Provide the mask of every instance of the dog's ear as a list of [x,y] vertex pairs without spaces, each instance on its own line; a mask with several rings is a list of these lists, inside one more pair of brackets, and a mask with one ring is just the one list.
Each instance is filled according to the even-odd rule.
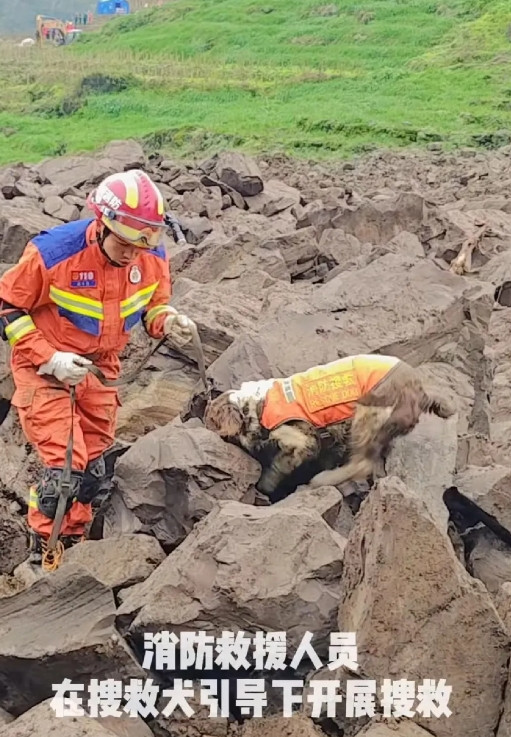
[[243,419],[240,411],[237,406],[230,402],[228,396],[223,395],[212,402],[207,408],[204,417],[204,424],[206,428],[217,433],[224,438],[231,438],[239,435],[243,425]]

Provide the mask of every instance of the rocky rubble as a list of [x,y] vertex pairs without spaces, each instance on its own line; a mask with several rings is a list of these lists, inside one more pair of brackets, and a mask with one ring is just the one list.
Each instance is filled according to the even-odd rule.
[[128,590],[122,597],[122,604],[118,611],[119,623],[133,634],[156,630],[193,631],[204,628],[219,638],[223,629],[237,628],[242,620],[245,630],[254,634],[260,630],[287,631],[287,652],[293,655],[308,628],[315,634],[318,656],[327,655],[329,633],[333,627],[338,606],[339,582],[342,571],[345,539],[330,527],[316,510],[303,508],[298,500],[298,509],[294,506],[253,507],[236,502],[220,501],[205,519],[198,523],[182,544],[141,584]]
[[121,718],[114,716],[96,718],[84,715],[67,718],[57,716],[51,705],[51,699],[41,702],[29,710],[1,731],[2,737],[39,737],[39,735],[54,734],[58,737],[152,737],[152,732],[145,724],[142,719],[124,714]]
[[[156,180],[187,235],[185,247],[166,237],[173,280],[173,304],[197,321],[214,395],[244,381],[283,376],[357,352],[390,353],[419,366],[425,382],[451,393],[459,411],[448,421],[424,416],[412,434],[396,442],[375,482],[310,490],[306,484],[315,469],[301,469],[274,505],[256,491],[261,464],[206,430],[201,421],[205,399],[193,350],[161,347],[133,382],[122,388],[117,442],[108,459],[110,495],[86,542],[66,553],[62,568],[42,579],[26,574],[27,490],[41,468],[9,406],[12,390],[5,344],[0,360],[0,737],[29,737],[44,733],[77,737],[235,737],[457,737],[465,732],[483,737],[507,737],[511,723],[509,676],[511,629],[511,337],[511,150],[448,154],[439,149],[413,154],[382,153],[340,164],[297,163],[281,156],[253,158],[228,151],[190,165],[176,162],[159,153],[148,154],[134,141],[117,141],[96,154],[7,167],[0,171],[0,274],[19,259],[27,240],[45,228],[89,216],[85,196],[105,175],[143,166]],[[144,663],[143,638],[164,629],[177,637],[201,629],[208,635],[286,631],[287,651],[282,670],[270,672],[253,665],[223,671],[215,664],[206,671]],[[79,716],[58,719],[51,705],[52,685],[66,678],[87,684],[92,679],[152,679],[161,691],[155,706],[139,718]],[[420,700],[401,701],[402,712],[386,712],[382,689],[384,679],[443,680],[451,687],[450,716],[433,716],[420,709]],[[237,677],[265,679],[268,698],[258,719],[232,702]],[[329,662],[330,632],[356,632],[358,669]],[[373,680],[377,696],[373,713],[347,716],[349,688]],[[166,714],[162,690],[172,688],[179,676],[189,680],[191,717],[179,709]],[[282,717],[282,694],[271,679],[299,678],[304,688],[290,719]],[[122,357],[124,372],[133,368],[152,344],[138,327]],[[333,681],[338,691],[336,711],[314,707],[315,682]],[[198,690],[201,677],[219,686],[219,712],[213,717]],[[312,633],[315,653],[290,666],[307,632]]]

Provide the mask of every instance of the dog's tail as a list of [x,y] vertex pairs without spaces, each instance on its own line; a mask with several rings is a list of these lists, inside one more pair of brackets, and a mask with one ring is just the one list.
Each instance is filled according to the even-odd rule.
[[428,413],[432,413],[441,418],[447,419],[455,414],[456,408],[453,402],[441,394],[429,391],[427,392],[424,391],[420,403],[420,408],[422,412]]

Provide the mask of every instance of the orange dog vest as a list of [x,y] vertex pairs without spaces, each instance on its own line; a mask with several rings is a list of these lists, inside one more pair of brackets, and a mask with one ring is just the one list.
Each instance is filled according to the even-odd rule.
[[304,420],[321,429],[353,417],[356,401],[373,389],[400,361],[395,357],[375,355],[358,355],[345,358],[295,374],[288,378],[276,380],[267,393],[261,419],[261,425],[269,431],[290,420]]

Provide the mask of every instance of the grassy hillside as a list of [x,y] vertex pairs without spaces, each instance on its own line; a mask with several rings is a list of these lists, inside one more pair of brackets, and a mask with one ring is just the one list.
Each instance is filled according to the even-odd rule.
[[94,149],[114,138],[134,136],[175,153],[200,155],[218,148],[235,146],[252,152],[281,150],[314,158],[344,156],[382,146],[400,147],[442,141],[446,147],[469,144],[491,147],[511,141],[511,3],[507,0],[372,0],[362,2],[311,0],[177,0],[167,5],[113,21],[72,47],[45,50],[5,47],[2,51],[0,114],[0,164],[18,160],[35,161],[46,156]]

